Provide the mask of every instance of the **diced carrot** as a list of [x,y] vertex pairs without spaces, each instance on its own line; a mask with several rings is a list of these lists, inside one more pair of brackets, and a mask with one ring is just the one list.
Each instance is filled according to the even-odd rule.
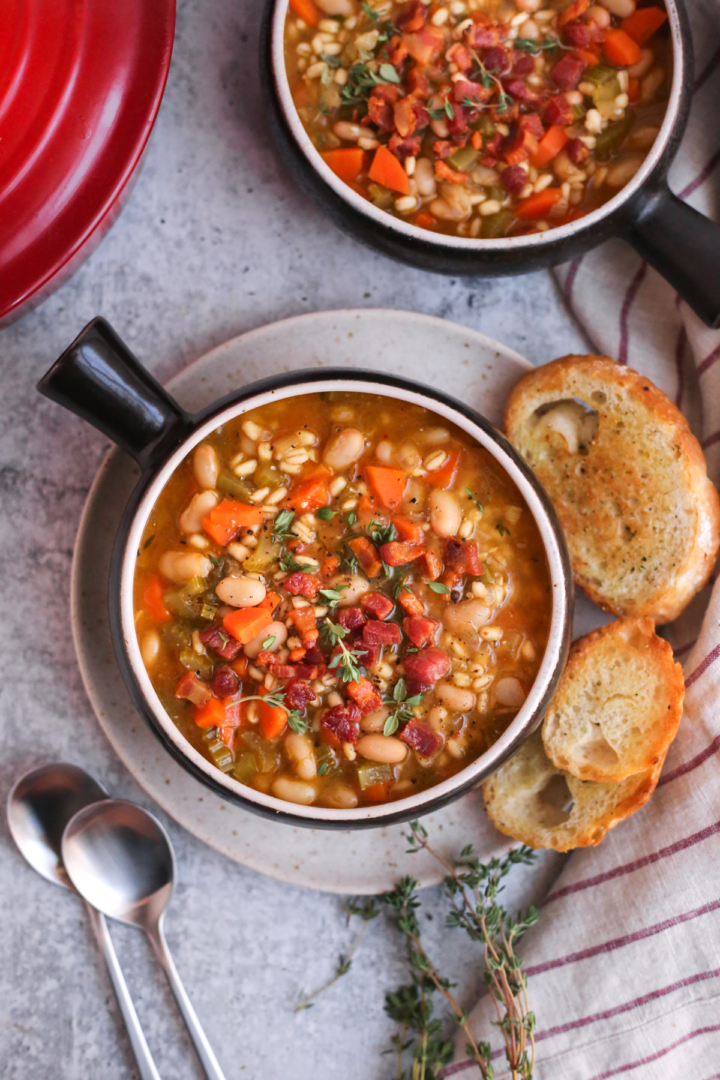
[[392,190],[404,195],[409,194],[409,178],[400,161],[385,146],[381,145],[376,150],[368,175],[370,180]]
[[195,709],[194,719],[197,726],[204,729],[208,729],[212,727],[219,727],[223,722],[225,718],[225,709],[223,703],[218,699],[213,697],[203,706]]
[[335,175],[346,183],[354,182],[362,171],[364,163],[364,151],[358,147],[333,149],[321,153],[322,158]]
[[316,623],[316,617],[311,606],[294,609],[287,618],[296,626],[301,636],[303,645],[306,649],[312,647],[317,641],[319,634]]
[[421,599],[412,591],[408,591],[403,589],[398,598],[398,602],[409,615],[414,616],[422,616],[425,612],[425,606]]
[[600,65],[600,57],[597,52],[590,49],[586,49],[576,48],[572,55],[582,60],[587,67],[594,67]]
[[247,656],[242,655],[232,662],[231,661],[230,667],[241,677],[247,673],[249,662]]
[[[259,721],[261,730],[264,738],[269,739],[274,739],[280,736],[286,730],[288,716],[287,712],[282,706],[273,706],[263,701],[258,702]],[[261,688],[260,695],[263,696],[268,692]]]
[[320,462],[316,464],[308,471],[304,475],[304,480],[317,479],[329,479],[334,475],[333,470],[323,463]]
[[532,166],[536,168],[541,168],[550,161],[560,152],[570,139],[565,128],[554,124],[546,133],[544,137],[540,140],[536,154],[532,156],[531,161]]
[[366,799],[372,802],[383,802],[387,799],[389,791],[389,785],[387,781],[381,781],[367,787],[363,793]]
[[375,689],[371,682],[362,675],[359,680],[348,682],[346,686],[348,695],[355,701],[363,714],[367,714],[372,711],[380,707],[382,703],[382,699],[379,693]]
[[261,524],[263,520],[263,513],[258,507],[232,500],[224,500],[212,509],[210,513],[203,519],[202,526],[206,533],[220,546],[224,546],[232,540],[242,528]]
[[439,469],[432,470],[427,473],[426,481],[435,487],[444,488],[448,488],[454,483],[460,459],[460,450],[449,450],[447,459]]
[[348,542],[348,546],[356,556],[361,567],[369,578],[374,578],[382,571],[382,562],[374,545],[365,537],[358,537]]
[[318,25],[322,17],[322,12],[312,0],[290,0],[290,7],[294,13],[302,19],[310,26],[314,27]]
[[[362,522],[373,520],[378,518],[377,498],[373,495],[362,495],[359,501],[356,512],[359,520]],[[384,524],[387,522],[381,522]]]
[[640,91],[640,78],[631,76],[629,79],[628,90],[628,96],[630,103],[634,103],[639,99]]
[[340,558],[336,555],[328,555],[321,564],[320,570],[320,574],[323,579],[327,580],[336,574],[340,565]]
[[538,219],[544,217],[561,198],[562,194],[560,188],[548,188],[543,191],[532,195],[528,198],[521,202],[517,210],[518,217],[525,219]]
[[392,519],[398,536],[401,540],[416,544],[421,544],[424,540],[424,532],[421,523],[413,521],[408,518],[399,516]]
[[266,609],[272,613],[278,607],[281,602],[281,597],[276,593],[272,592],[268,592],[263,600],[256,606],[262,609]]
[[289,655],[289,661],[292,663],[296,663],[301,661],[305,655],[307,651],[304,647],[299,647],[290,650]]
[[431,229],[437,225],[437,221],[435,217],[427,212],[423,211],[418,213],[415,219],[415,224],[422,228]]
[[284,501],[283,505],[292,509],[299,513],[311,512],[328,505],[330,498],[327,485],[324,479],[318,478],[304,481],[292,490]]
[[483,139],[481,131],[477,131],[472,133],[471,140],[471,144],[475,150],[482,150],[482,145]]
[[642,57],[642,50],[635,40],[622,29],[609,29],[606,33],[603,49],[606,59],[612,64],[619,66],[630,66],[639,62]]
[[395,567],[405,565],[418,559],[423,553],[422,548],[415,544],[397,541],[392,541],[383,545],[380,549],[380,554],[382,559],[388,566]]
[[645,7],[637,10],[622,21],[621,26],[622,30],[635,41],[638,46],[644,47],[661,26],[666,22],[667,16],[666,12],[657,7]]
[[223,625],[230,634],[243,644],[247,643],[257,636],[262,630],[272,622],[272,616],[266,608],[259,608],[244,608],[238,609],[226,615],[223,619]]
[[384,466],[367,466],[366,473],[368,482],[382,504],[389,510],[394,510],[402,502],[408,481],[408,475],[402,470]]
[[579,18],[588,10],[591,5],[591,0],[574,0],[560,15],[557,22],[558,28],[562,28],[570,22]]
[[437,178],[451,184],[464,184],[469,178],[469,174],[460,170],[454,169],[449,166],[442,160],[436,160],[434,166],[435,174]]
[[166,607],[163,601],[163,589],[162,584],[158,575],[153,575],[149,581],[142,595],[142,601],[145,609],[154,622],[161,624],[168,621],[172,618],[171,614]]

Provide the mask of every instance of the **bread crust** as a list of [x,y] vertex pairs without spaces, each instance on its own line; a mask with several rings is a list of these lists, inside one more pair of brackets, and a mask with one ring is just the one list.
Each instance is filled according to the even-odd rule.
[[[556,768],[544,752],[539,730],[494,774],[483,785],[483,796],[488,816],[499,831],[532,848],[549,849],[565,852],[575,848],[595,846],[603,840],[607,832],[645,805],[657,786],[664,759],[651,769],[630,777],[619,784],[596,784],[591,781],[582,781]],[[543,788],[556,777],[564,778],[574,803],[567,820],[551,826],[538,821],[533,797],[526,801],[527,812],[518,812],[518,801],[514,793],[522,793],[522,783],[536,779],[538,788]],[[593,814],[593,803],[598,807]]]
[[[641,447],[630,447],[626,436],[608,419],[610,412],[594,401],[600,421],[599,438],[591,443],[582,461],[587,463],[586,474],[561,475],[562,469],[531,464],[551,497],[566,535],[576,582],[602,608],[617,615],[646,616],[661,624],[676,618],[710,578],[720,546],[720,497],[708,477],[703,451],[681,412],[650,380],[604,356],[568,355],[527,373],[510,392],[505,411],[505,433],[525,457],[530,456],[525,440],[527,423],[539,408],[552,402],[589,398],[592,394],[618,390],[639,419],[647,418],[646,430],[660,432],[677,457],[683,477],[676,490],[694,510],[692,534],[682,551],[666,552],[667,559],[677,563],[662,583],[652,586],[641,563],[630,570],[638,575],[632,581],[636,591],[622,594],[610,572],[604,581],[594,571],[606,556],[611,567],[632,559],[634,536],[615,538],[607,504],[615,498],[619,507],[626,506],[633,476],[643,475],[640,459]],[[650,516],[642,521],[635,512],[633,527],[640,523],[646,545],[654,523]],[[588,561],[583,555],[595,542],[599,558]],[[673,508],[664,505],[663,512],[670,514]],[[652,476],[646,484],[652,494]]]
[[[644,770],[651,770],[663,760],[677,732],[683,709],[685,685],[681,665],[675,662],[671,646],[656,634],[654,624],[649,617],[634,619],[622,619],[599,628],[579,639],[573,644],[568,661],[543,723],[542,734],[545,751],[556,767],[569,772],[579,779],[605,783],[618,783]],[[597,675],[597,669],[605,664],[609,668],[615,658],[623,659],[623,653],[629,658],[626,679],[637,679],[639,666],[643,667],[652,683],[653,699],[649,702],[638,701],[631,722],[642,734],[632,738],[617,739],[618,755],[616,760],[583,760],[572,745],[573,710],[587,708],[588,686]],[[619,682],[623,673],[614,669],[612,682],[618,693],[624,689],[627,697],[628,686]],[[596,694],[594,698],[599,710],[603,704]],[[597,734],[603,739],[604,734],[601,729]]]

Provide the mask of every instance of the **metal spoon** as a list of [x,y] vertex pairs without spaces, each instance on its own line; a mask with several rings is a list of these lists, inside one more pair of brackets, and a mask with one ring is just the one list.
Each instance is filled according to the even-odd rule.
[[[17,781],[8,796],[7,813],[10,832],[18,848],[30,865],[47,880],[75,891],[63,864],[61,853],[61,838],[66,824],[79,810],[108,798],[106,790],[82,769],[68,764],[53,764],[31,770]],[[141,1080],[160,1080],[141,1027],[115,952],[103,914],[85,900],[86,910],[102,952],[125,1025]]]
[[109,916],[145,931],[165,972],[208,1080],[225,1080],[224,1076],[180,979],[165,938],[163,927],[165,911],[173,892],[176,868],[173,850],[166,831],[153,815],[133,803],[123,800],[106,800],[79,811],[66,826],[62,840],[62,856],[68,873],[75,887],[88,902]]

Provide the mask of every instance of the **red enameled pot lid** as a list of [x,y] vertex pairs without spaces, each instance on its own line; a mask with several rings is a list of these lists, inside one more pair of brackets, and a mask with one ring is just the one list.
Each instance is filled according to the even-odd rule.
[[62,282],[107,230],[122,206],[130,178],[141,158],[161,102],[171,58],[175,20],[175,0],[4,0],[0,41],[0,321],[16,316],[33,297],[37,301]]

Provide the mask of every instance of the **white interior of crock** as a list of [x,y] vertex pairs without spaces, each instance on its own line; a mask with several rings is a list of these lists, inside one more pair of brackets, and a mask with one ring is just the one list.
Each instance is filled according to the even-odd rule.
[[[561,553],[545,510],[533,487],[498,443],[470,420],[447,405],[421,393],[367,381],[331,379],[276,388],[230,406],[198,428],[161,468],[142,497],[129,532],[121,567],[120,592],[122,628],[128,656],[139,685],[150,709],[163,731],[184,756],[218,785],[262,807],[312,821],[343,822],[351,826],[354,821],[381,820],[401,809],[421,813],[426,805],[492,770],[516,737],[530,724],[552,680],[563,645],[564,629],[570,616]],[[547,556],[553,592],[553,609],[548,643],[537,677],[523,706],[506,731],[492,747],[466,768],[445,781],[406,799],[376,806],[343,810],[292,804],[243,785],[218,769],[195,749],[183,736],[162,705],[142,661],[135,626],[133,587],[136,557],[148,517],[170,476],[192,449],[220,425],[246,412],[271,402],[323,391],[344,391],[373,394],[419,405],[454,424],[489,451],[516,484],[537,523]]]
[[296,142],[312,166],[327,184],[346,202],[365,216],[396,232],[437,246],[473,250],[505,250],[530,249],[571,236],[603,220],[640,188],[658,162],[672,130],[681,95],[683,74],[686,64],[686,55],[675,0],[666,0],[673,45],[674,65],[673,80],[666,113],[659,135],[639,171],[610,201],[578,221],[529,236],[486,240],[441,234],[421,228],[376,207],[339,179],[325,163],[302,125],[293,101],[285,66],[283,37],[289,0],[277,0],[272,19],[271,55],[276,89],[287,121]]

